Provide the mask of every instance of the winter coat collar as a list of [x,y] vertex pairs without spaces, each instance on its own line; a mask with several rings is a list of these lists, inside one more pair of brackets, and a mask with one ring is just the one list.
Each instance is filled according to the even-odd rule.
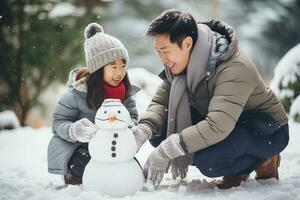
[[227,60],[237,51],[238,47],[238,40],[237,35],[235,31],[232,27],[225,23],[221,21],[217,20],[212,20],[205,22],[200,22],[203,24],[207,25],[212,31],[220,34],[221,35],[226,36],[224,37],[228,40],[229,44],[228,50],[220,57],[219,62],[225,61]]
[[80,92],[87,93],[87,89],[86,82],[87,78],[85,77],[82,78],[76,81],[76,79],[77,73],[83,68],[76,68],[78,69],[74,69],[70,71],[68,80],[66,85],[71,88],[73,88]]
[[[77,73],[83,68],[77,68],[70,71],[68,80],[66,85],[69,87],[74,89],[78,91],[83,93],[87,93],[87,87],[86,83],[87,79],[88,78],[84,77],[76,81],[76,77]],[[137,85],[132,85],[132,89],[131,96],[135,94],[139,91],[140,91],[140,87],[136,86]]]

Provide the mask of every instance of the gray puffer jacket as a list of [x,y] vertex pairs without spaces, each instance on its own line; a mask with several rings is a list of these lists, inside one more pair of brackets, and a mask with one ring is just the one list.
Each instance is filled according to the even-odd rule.
[[[67,165],[74,151],[81,143],[70,138],[69,133],[68,135],[69,128],[74,122],[83,118],[87,118],[94,123],[94,120],[97,109],[91,109],[87,107],[86,100],[87,89],[86,86],[86,79],[85,77],[77,81],[75,79],[79,69],[77,69],[70,72],[69,80],[67,84],[68,88],[66,92],[61,96],[59,100],[53,115],[53,124],[52,129],[53,135],[48,146],[48,169],[49,173],[58,174],[66,174],[67,169]],[[140,90],[137,86],[133,86],[132,93],[127,97],[123,103],[129,112],[132,120],[136,125],[138,118],[138,114],[135,101],[131,96]]]

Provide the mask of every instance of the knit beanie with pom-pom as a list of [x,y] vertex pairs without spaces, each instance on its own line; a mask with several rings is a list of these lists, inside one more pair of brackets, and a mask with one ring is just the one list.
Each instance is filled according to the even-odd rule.
[[117,59],[124,59],[127,64],[129,60],[128,52],[120,40],[108,34],[104,33],[102,26],[96,23],[90,23],[85,29],[84,35],[85,39],[84,48],[86,65],[90,74],[94,72]]

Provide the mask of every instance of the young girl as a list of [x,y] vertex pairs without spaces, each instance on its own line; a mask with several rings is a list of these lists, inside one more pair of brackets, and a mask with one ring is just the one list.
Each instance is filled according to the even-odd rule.
[[130,97],[140,89],[130,84],[126,70],[126,65],[129,59],[127,50],[121,42],[116,38],[104,33],[103,29],[98,23],[90,23],[85,30],[85,41],[84,45],[85,51],[85,56],[87,68],[82,68],[71,71],[67,85],[68,89],[60,98],[54,112],[52,129],[53,135],[48,147],[48,172],[55,174],[60,174],[64,175],[64,180],[66,184],[81,184],[84,169],[90,159],[87,144],[96,132],[96,128],[94,122],[94,118],[97,110],[101,105],[104,99],[109,98],[120,99],[129,111],[132,120],[136,125],[138,117],[135,101]]

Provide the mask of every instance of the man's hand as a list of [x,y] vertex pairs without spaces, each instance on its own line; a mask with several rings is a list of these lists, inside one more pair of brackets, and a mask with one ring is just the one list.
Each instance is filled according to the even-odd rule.
[[173,134],[170,136],[165,140],[155,149],[153,151],[149,156],[143,168],[143,172],[146,179],[146,182],[149,186],[149,183],[155,187],[153,188],[157,188],[160,184],[163,178],[163,176],[167,169],[170,160],[182,155],[186,154],[182,148],[179,143],[179,138],[178,134]]
[[143,168],[143,172],[146,179],[146,183],[153,185],[155,188],[159,185],[162,180],[164,174],[168,166],[168,164],[170,160],[168,157],[160,147],[157,147],[150,155],[147,160]]
[[142,124],[138,124],[137,126],[133,126],[131,129],[131,130],[133,133],[134,134],[137,146],[137,152],[143,144],[151,137],[152,133],[151,129],[146,125]]
[[181,161],[176,159],[178,158],[175,158],[175,159],[171,161],[170,165],[171,169],[172,177],[174,180],[178,177],[181,177],[179,178],[184,179],[186,177],[188,170],[189,163],[185,163],[179,162]]
[[76,141],[79,141],[84,143],[89,142],[92,137],[96,134],[97,128],[95,124],[90,121],[86,118],[83,118],[75,122],[70,126],[69,130],[69,134],[72,139]]

